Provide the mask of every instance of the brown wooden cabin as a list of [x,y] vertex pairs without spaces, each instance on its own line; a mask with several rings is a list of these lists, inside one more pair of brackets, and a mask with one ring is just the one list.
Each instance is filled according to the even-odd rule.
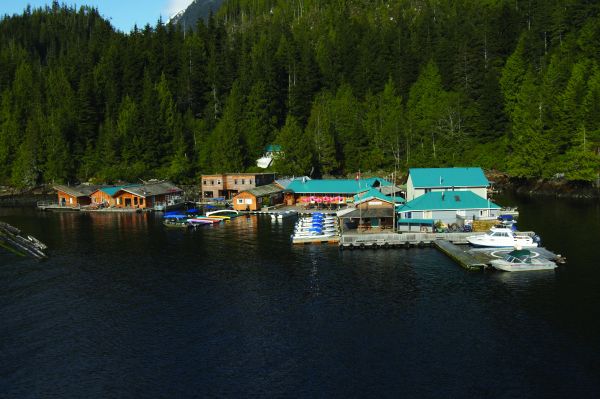
[[350,208],[346,211],[339,213],[338,217],[343,221],[345,226],[353,225],[360,232],[379,232],[385,230],[393,229],[395,206],[395,201],[392,197],[387,197],[377,190],[372,189],[368,191],[355,196],[354,208]]
[[283,203],[283,188],[277,184],[269,184],[266,185],[243,191],[233,197],[233,206],[235,210],[242,211],[256,211],[265,206],[271,206]]
[[167,203],[170,198],[181,195],[183,191],[179,188],[169,182],[158,182],[154,183],[148,183],[141,185],[121,187],[113,196],[114,200],[114,206],[118,208],[140,208],[138,209],[152,208],[160,204]]
[[92,192],[96,191],[98,186],[85,185],[71,186],[58,185],[53,187],[57,192],[58,204],[62,206],[69,207],[76,207],[88,205],[91,203],[91,198],[90,196]]
[[247,190],[273,183],[276,176],[272,173],[226,173],[222,174],[202,175],[202,183],[201,187],[202,197],[207,199],[218,198],[231,199],[237,194]]

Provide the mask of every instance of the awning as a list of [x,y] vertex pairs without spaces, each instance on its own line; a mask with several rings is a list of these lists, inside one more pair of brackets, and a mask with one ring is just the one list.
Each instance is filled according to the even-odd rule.
[[400,219],[398,220],[398,224],[409,225],[434,225],[436,220],[432,219],[420,219],[414,218],[416,219],[412,219],[408,218],[410,219]]

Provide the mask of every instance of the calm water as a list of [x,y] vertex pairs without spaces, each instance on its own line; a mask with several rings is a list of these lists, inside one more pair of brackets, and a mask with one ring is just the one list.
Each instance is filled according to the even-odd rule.
[[31,210],[0,209],[0,218],[49,243],[51,259],[41,263],[0,252],[0,398],[66,397],[71,398],[188,397],[480,397],[522,398],[600,396],[600,263],[597,258],[600,247],[600,206],[592,202],[505,198],[500,203],[521,205],[521,229],[535,229],[549,248],[567,256],[569,263],[555,271],[518,274],[494,272],[466,272],[434,249],[340,251],[334,246],[291,247],[289,240],[294,221],[273,224],[265,217],[241,217],[222,225],[191,232],[165,230],[154,215],[101,215],[41,213]]

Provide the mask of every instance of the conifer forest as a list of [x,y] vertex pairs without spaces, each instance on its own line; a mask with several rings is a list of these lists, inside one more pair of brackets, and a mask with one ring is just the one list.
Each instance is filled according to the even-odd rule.
[[256,162],[268,144],[280,144],[285,154],[268,169],[284,175],[340,176],[360,171],[404,171],[409,167],[480,166],[524,178],[552,178],[558,176],[577,181],[596,181],[600,167],[600,2],[588,0],[226,0],[216,14],[188,29],[162,21],[126,32],[118,31],[92,7],[75,8],[56,3],[44,9],[25,9],[21,15],[5,16],[0,20],[0,184],[24,188],[46,183],[86,181],[108,182],[152,177],[172,179],[176,182],[195,182],[200,173],[257,171]]

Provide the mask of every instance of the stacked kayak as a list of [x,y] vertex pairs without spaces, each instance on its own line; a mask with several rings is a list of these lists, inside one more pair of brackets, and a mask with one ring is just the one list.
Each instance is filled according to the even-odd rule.
[[312,216],[300,218],[296,224],[294,234],[292,235],[292,239],[303,238],[320,238],[334,236],[338,234],[338,223],[335,216],[325,215],[321,213],[315,213],[311,215]]

